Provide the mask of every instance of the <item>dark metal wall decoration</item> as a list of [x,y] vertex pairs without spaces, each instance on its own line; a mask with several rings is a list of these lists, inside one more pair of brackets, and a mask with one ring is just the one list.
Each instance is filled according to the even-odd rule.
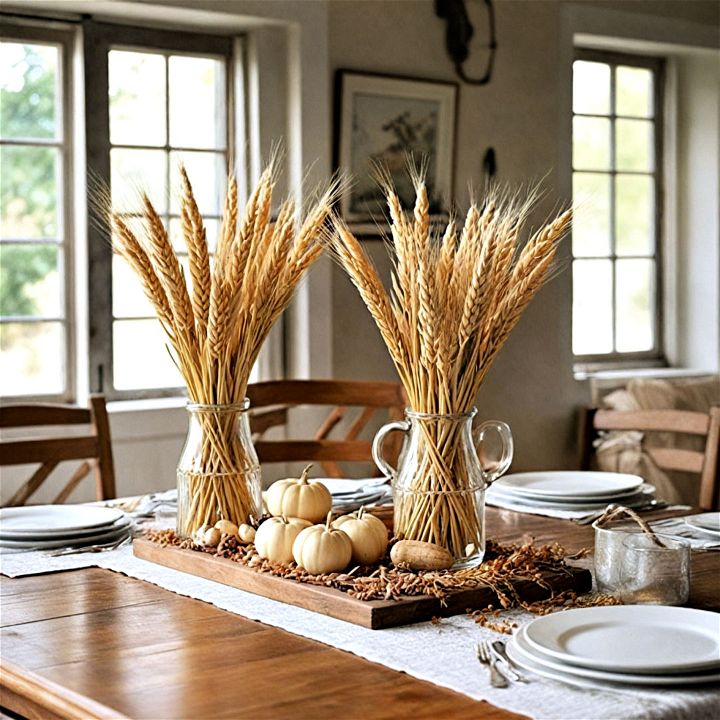
[[446,48],[455,66],[456,73],[466,83],[476,85],[483,85],[489,83],[491,79],[495,54],[497,48],[494,11],[492,0],[480,0],[485,6],[487,15],[488,33],[488,43],[478,46],[489,49],[485,73],[481,77],[471,78],[466,75],[463,65],[470,55],[470,43],[475,33],[475,29],[470,21],[465,4],[465,0],[435,0],[435,10],[437,16],[447,21],[446,34]]

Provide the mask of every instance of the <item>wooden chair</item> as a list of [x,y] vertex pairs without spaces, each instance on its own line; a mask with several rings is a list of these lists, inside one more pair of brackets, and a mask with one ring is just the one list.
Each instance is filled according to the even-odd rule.
[[675,448],[646,447],[644,451],[660,469],[698,474],[700,479],[699,506],[708,510],[720,509],[720,466],[719,462],[720,446],[720,407],[712,407],[709,413],[669,409],[622,411],[586,408],[581,420],[580,435],[580,469],[589,469],[593,450],[593,444],[600,431],[668,432],[706,437],[704,452]]
[[[337,462],[372,462],[371,440],[359,439],[362,431],[377,412],[385,410],[388,421],[401,419],[406,405],[405,395],[399,383],[383,382],[313,380],[292,380],[256,383],[248,386],[247,394],[251,404],[251,429],[256,450],[261,463],[314,461],[319,463],[329,478],[346,476]],[[287,424],[289,409],[298,406],[334,406],[309,440],[269,440],[264,437],[270,428]],[[344,419],[343,432],[339,438],[329,437]],[[389,453],[398,452],[388,437]],[[359,408],[359,412],[350,411],[351,406]]]
[[44,428],[52,426],[90,425],[89,433],[82,435],[57,436],[45,432],[41,438],[33,434],[31,439],[3,439],[0,443],[0,466],[42,463],[30,478],[11,498],[5,505],[16,506],[25,504],[61,462],[71,460],[83,460],[52,503],[63,503],[95,466],[96,496],[98,500],[115,498],[115,479],[109,425],[104,396],[92,394],[88,408],[56,404],[23,404],[0,406],[0,428]]

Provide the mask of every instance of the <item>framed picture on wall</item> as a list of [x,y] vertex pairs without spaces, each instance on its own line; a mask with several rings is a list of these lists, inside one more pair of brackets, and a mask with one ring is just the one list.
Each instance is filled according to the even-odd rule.
[[404,208],[412,208],[415,197],[413,186],[407,171],[409,158],[427,165],[426,183],[432,215],[440,217],[446,215],[452,192],[457,84],[339,70],[336,76],[336,122],[335,151],[336,167],[351,174],[352,186],[342,197],[340,209],[343,217],[357,235],[377,235],[388,225],[383,192],[376,181],[375,167],[379,165],[389,172]]

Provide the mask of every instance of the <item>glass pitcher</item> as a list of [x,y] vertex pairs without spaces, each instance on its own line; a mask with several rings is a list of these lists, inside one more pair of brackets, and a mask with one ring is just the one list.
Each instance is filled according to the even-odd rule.
[[178,495],[177,534],[190,538],[202,525],[214,525],[218,520],[225,519],[238,525],[252,518],[259,519],[262,513],[261,474],[257,455],[252,442],[248,416],[249,400],[245,399],[242,403],[218,405],[188,404],[189,432],[177,468],[177,491]]
[[[485,551],[484,493],[487,487],[509,468],[513,455],[513,441],[509,425],[499,421],[487,421],[473,429],[473,419],[477,412],[474,407],[470,412],[462,414],[426,414],[407,410],[403,421],[392,422],[383,426],[375,437],[372,450],[374,460],[381,471],[392,478],[394,505],[394,533],[397,538],[435,543],[447,549],[455,560],[454,568],[474,566],[482,562]],[[405,432],[406,438],[396,469],[383,458],[383,442],[387,434],[394,430]],[[499,442],[499,453],[496,458],[489,441],[492,433]],[[484,458],[482,464],[477,452]]]

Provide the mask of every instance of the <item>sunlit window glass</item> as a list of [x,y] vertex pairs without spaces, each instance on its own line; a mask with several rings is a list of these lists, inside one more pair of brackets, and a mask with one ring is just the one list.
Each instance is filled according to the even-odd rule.
[[607,53],[582,53],[573,65],[573,197],[575,214],[573,232],[573,351],[576,356],[600,359],[642,353],[659,355],[659,312],[658,212],[659,184],[658,92],[661,68],[658,60],[617,57]]
[[0,40],[0,394],[4,396],[33,395],[62,395],[66,390],[67,345],[65,267],[67,250],[63,224],[65,131],[63,127],[64,103],[62,88],[63,51],[60,45],[9,40]]
[[[109,53],[110,154],[112,199],[114,208],[124,214],[129,227],[142,239],[145,228],[138,201],[141,193],[146,192],[161,215],[188,279],[186,250],[182,234],[179,199],[179,164],[184,163],[192,182],[199,208],[206,222],[209,241],[213,249],[217,235],[227,174],[227,86],[225,61],[217,58],[114,48]],[[164,334],[138,280],[121,259],[115,258],[112,272],[113,310],[113,387],[121,391],[180,387],[183,382],[170,354]]]

